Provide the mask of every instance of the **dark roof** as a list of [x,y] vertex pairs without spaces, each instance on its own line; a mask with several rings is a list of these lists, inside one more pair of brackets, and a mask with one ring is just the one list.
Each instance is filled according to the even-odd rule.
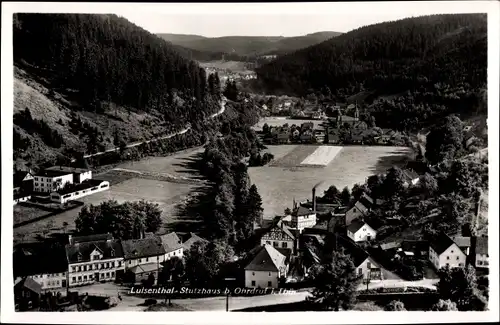
[[457,236],[455,236],[451,239],[461,248],[466,247],[470,247],[471,245],[471,238],[469,237]]
[[16,284],[16,287],[21,286],[30,290],[38,294],[40,294],[42,289],[42,287],[39,283],[28,277],[25,278]]
[[163,267],[160,264],[156,263],[146,263],[148,264],[143,264],[137,265],[129,269],[132,273],[137,274],[147,273],[157,271]]
[[416,240],[405,240],[401,243],[401,247],[403,251],[413,251],[415,252],[420,251],[420,252],[424,251],[428,251],[429,244],[428,241]]
[[[69,263],[85,262],[90,261],[90,254],[96,249],[100,251],[103,255],[103,259],[107,259],[121,257],[123,256],[122,246],[119,241],[115,240],[103,240],[99,241],[92,241],[80,243],[66,245],[66,252],[67,258]],[[79,261],[78,256],[81,255],[81,259]]]
[[345,253],[349,255],[350,255],[352,261],[355,267],[357,267],[363,263],[369,256],[369,254],[363,249],[356,244],[351,240],[342,236],[337,235],[337,243],[340,249],[344,249]]
[[56,170],[44,170],[35,174],[35,176],[50,177],[55,177],[62,176],[70,174],[72,174],[72,172],[68,172]]
[[56,191],[58,194],[63,195],[74,192],[92,188],[93,187],[100,186],[104,181],[105,180],[91,179],[86,179],[86,180],[78,184],[72,184]]
[[314,214],[314,211],[311,210],[302,206],[300,206],[294,211],[294,215],[298,216],[302,216]]
[[368,196],[363,194],[358,201],[364,206],[369,209],[373,204],[373,200]]
[[488,254],[488,238],[487,236],[485,237],[477,237],[476,242],[476,254],[481,254],[483,255]]
[[96,241],[109,240],[113,239],[113,238],[112,234],[108,233],[106,234],[99,234],[83,236],[73,236],[69,238],[69,243],[71,244],[87,242]]
[[454,241],[447,235],[441,232],[430,244],[430,245],[433,249],[438,255],[442,254],[444,251],[454,244]]
[[201,242],[209,243],[207,242],[209,241],[193,233],[190,233],[190,238],[185,241],[182,245],[183,245],[184,250],[190,250],[191,247],[194,243],[202,241]]
[[67,173],[65,174],[72,173],[84,173],[90,171],[89,169],[78,168],[74,167],[64,166],[51,166],[53,167],[46,168],[45,171],[59,171]]
[[347,228],[350,232],[355,233],[360,229],[366,224],[365,222],[358,219],[356,219],[351,222],[351,223]]
[[43,274],[50,274],[66,272],[68,268],[68,266],[65,249],[63,244],[54,242],[33,242],[31,243],[24,243],[16,245],[13,252],[13,273],[15,277],[36,275]]
[[262,246],[256,255],[253,259],[245,268],[245,270],[260,271],[277,271],[285,267],[285,263],[286,257],[278,251],[273,247],[267,244]]
[[161,236],[160,237],[161,242],[164,249],[166,253],[168,253],[178,249],[182,247],[183,246],[182,242],[174,231],[171,233],[165,234]]
[[266,233],[270,231],[275,228],[279,228],[280,229],[293,239],[297,238],[296,237],[291,231],[292,229],[285,225],[281,219],[277,219],[277,222],[276,220],[271,224],[266,232]]
[[151,237],[140,239],[135,239],[122,241],[123,255],[125,259],[131,259],[154,256],[163,255],[166,253],[161,238],[156,236],[157,237]]

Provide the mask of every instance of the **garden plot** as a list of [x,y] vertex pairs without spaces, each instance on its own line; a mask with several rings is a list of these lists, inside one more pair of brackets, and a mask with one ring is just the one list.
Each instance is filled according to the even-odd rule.
[[305,159],[301,163],[301,165],[322,166],[327,166],[337,155],[343,148],[339,146],[320,146],[311,154]]
[[280,158],[274,160],[267,166],[272,167],[296,167],[300,165],[303,161],[313,153],[314,153],[319,146],[315,145],[298,145],[293,148],[293,150],[288,153]]

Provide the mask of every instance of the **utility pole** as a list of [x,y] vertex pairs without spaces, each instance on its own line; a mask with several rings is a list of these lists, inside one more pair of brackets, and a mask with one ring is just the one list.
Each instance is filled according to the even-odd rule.
[[[226,312],[229,312],[229,302],[230,290],[227,290],[226,299]],[[225,281],[234,281],[237,279],[235,278],[224,278]]]

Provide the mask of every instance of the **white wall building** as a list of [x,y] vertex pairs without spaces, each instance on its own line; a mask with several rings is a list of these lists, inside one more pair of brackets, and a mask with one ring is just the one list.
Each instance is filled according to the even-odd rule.
[[165,234],[161,236],[160,237],[165,253],[165,258],[163,259],[167,260],[175,256],[182,258],[184,254],[184,247],[181,240],[179,238],[175,232]]
[[124,273],[125,263],[124,263],[122,247],[119,241],[115,240],[110,234],[104,235],[96,235],[70,238],[70,244],[66,245],[66,251],[68,262],[68,278],[70,287],[89,284],[96,282],[111,281],[116,281],[117,274]]
[[488,241],[488,236],[483,236],[485,237],[477,237],[476,239],[475,254],[475,266],[479,268],[489,268],[489,262]]
[[92,171],[88,169],[78,168],[63,166],[53,166],[44,170],[49,171],[58,171],[68,173],[72,173],[73,175],[73,182],[76,183],[81,183],[85,181],[85,180],[92,179]]
[[454,241],[450,237],[445,234],[441,233],[435,240],[431,242],[429,249],[429,259],[434,266],[438,270],[447,266],[451,268],[458,267],[462,267],[466,265],[466,255]]
[[368,241],[375,239],[377,234],[376,230],[369,225],[365,222],[358,219],[355,219],[347,228],[347,234],[349,238],[355,242]]
[[245,287],[252,288],[278,288],[281,277],[285,279],[288,271],[288,266],[285,255],[282,254],[270,245],[266,244],[258,251],[254,258],[245,268]]
[[35,192],[49,193],[57,190],[63,187],[66,183],[73,184],[73,174],[61,171],[44,171],[39,173],[34,176],[34,181],[33,183]]
[[317,224],[316,212],[302,206],[299,207],[293,211],[291,217],[290,228],[295,229],[301,231],[306,228],[311,228]]
[[51,193],[50,196],[51,201],[56,202],[62,204],[72,200],[75,200],[82,197],[107,190],[109,189],[110,185],[108,181],[97,180],[93,179],[87,179],[82,183],[78,184],[61,189]]

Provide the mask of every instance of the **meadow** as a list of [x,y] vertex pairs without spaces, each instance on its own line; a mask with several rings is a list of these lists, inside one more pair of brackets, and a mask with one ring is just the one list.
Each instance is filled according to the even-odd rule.
[[293,200],[302,201],[312,198],[312,187],[319,182],[324,182],[318,186],[316,193],[320,196],[330,185],[334,185],[341,189],[346,186],[352,187],[355,183],[363,183],[368,176],[385,171],[393,165],[403,165],[407,159],[410,149],[402,147],[366,146],[344,146],[327,165],[321,168],[316,165],[312,168],[301,164],[308,157],[306,153],[313,154],[317,148],[327,146],[318,146],[304,145],[286,146],[268,146],[267,152],[277,153],[277,159],[266,166],[249,168],[249,172],[252,183],[256,184],[263,201],[264,215],[268,218],[278,214],[282,214],[285,208],[292,206]]

